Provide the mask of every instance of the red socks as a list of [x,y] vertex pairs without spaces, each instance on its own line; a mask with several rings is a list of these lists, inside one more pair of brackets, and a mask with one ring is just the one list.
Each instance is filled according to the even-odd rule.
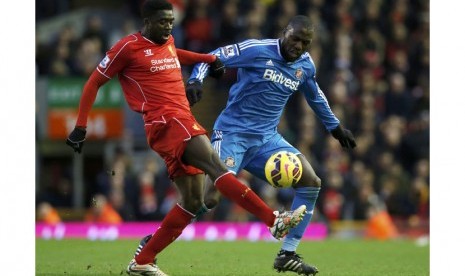
[[221,176],[215,180],[215,185],[218,190],[227,198],[231,200],[236,203],[249,212],[253,214],[265,223],[269,227],[273,226],[276,217],[273,212],[263,201],[259,196],[248,187],[243,184],[231,173],[226,173]]
[[[138,264],[145,264],[152,263],[156,255],[160,252],[180,236],[185,227],[190,224],[192,220],[195,216],[177,204],[171,210],[164,218],[160,226],[141,251],[135,258]],[[227,173],[216,179],[215,184],[216,188],[227,198],[236,203],[249,212],[253,214],[265,223],[269,227],[273,226],[276,217],[271,209],[263,202],[261,198],[248,187],[243,184],[231,173]]]
[[194,215],[182,208],[180,205],[176,204],[171,210],[165,217],[162,222],[160,226],[140,252],[135,258],[138,264],[144,264],[153,263],[155,256],[180,236],[185,227],[191,223],[191,221],[194,217]]

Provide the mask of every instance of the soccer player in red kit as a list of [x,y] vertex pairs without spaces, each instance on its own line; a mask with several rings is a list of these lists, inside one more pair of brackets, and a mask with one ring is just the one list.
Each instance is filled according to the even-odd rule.
[[147,140],[151,148],[163,158],[167,166],[169,175],[177,187],[181,195],[181,202],[175,205],[164,218],[161,224],[142,249],[127,266],[127,273],[131,275],[165,275],[155,263],[155,257],[178,237],[186,226],[194,219],[197,212],[204,208],[203,197],[205,172],[214,180],[215,186],[222,194],[262,220],[275,238],[279,239],[286,235],[290,228],[295,227],[302,219],[306,210],[305,205],[292,212],[279,212],[271,210],[252,190],[238,181],[222,162],[211,146],[205,130],[192,115],[185,91],[180,64],[209,63],[214,75],[223,73],[224,67],[216,56],[208,54],[201,54],[175,48],[174,39],[171,34],[174,20],[172,5],[166,0],[147,0],[142,6],[143,29],[139,32],[124,37],[113,46],[90,76],[83,88],[76,125],[66,141],[76,152],[80,153],[85,139],[88,114],[95,100],[99,88],[117,74],[127,103],[131,109],[143,115]]

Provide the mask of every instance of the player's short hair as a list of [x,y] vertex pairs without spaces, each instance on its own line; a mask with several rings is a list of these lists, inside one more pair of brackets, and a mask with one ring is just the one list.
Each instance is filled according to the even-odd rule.
[[144,1],[141,7],[141,14],[142,18],[147,18],[156,13],[157,11],[162,10],[172,10],[173,6],[169,1],[165,0],[147,0],[145,1]]
[[313,25],[310,20],[309,17],[302,15],[297,15],[293,17],[292,17],[288,24],[289,25],[285,28],[287,29],[290,27],[294,27],[299,26],[308,29],[313,29]]

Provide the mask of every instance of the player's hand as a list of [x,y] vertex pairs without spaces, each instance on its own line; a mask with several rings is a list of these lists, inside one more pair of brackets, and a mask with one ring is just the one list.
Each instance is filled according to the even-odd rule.
[[215,61],[209,64],[210,65],[209,72],[209,76],[218,79],[222,77],[226,71],[224,64],[221,61],[217,56],[215,60]]
[[339,124],[335,129],[331,131],[331,133],[334,138],[338,140],[343,148],[351,149],[356,147],[356,144],[355,139],[351,131],[347,129],[344,128]]
[[82,148],[85,140],[86,132],[85,128],[79,127],[75,127],[74,129],[68,137],[66,141],[66,144],[73,148],[75,152],[81,153]]
[[202,87],[200,82],[196,80],[191,80],[190,82],[189,80],[186,86],[186,96],[189,102],[190,106],[192,106],[200,100],[202,96],[203,90],[202,92]]

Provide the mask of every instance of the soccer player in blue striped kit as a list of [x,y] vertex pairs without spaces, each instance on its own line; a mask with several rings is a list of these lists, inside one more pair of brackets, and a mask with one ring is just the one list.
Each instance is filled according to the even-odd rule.
[[[321,185],[321,181],[305,157],[293,146],[286,141],[277,131],[277,127],[287,102],[292,94],[298,91],[304,94],[306,101],[329,132],[339,141],[343,148],[351,149],[356,146],[354,137],[350,130],[344,128],[332,111],[324,94],[317,84],[315,66],[308,51],[312,40],[314,30],[308,17],[299,15],[292,18],[279,39],[249,40],[219,48],[211,52],[217,56],[227,68],[238,68],[237,81],[230,89],[227,104],[215,122],[211,141],[214,148],[231,171],[237,174],[240,170],[244,169],[266,181],[264,171],[265,163],[274,152],[285,150],[297,154],[302,162],[303,174],[299,182],[294,185],[295,193],[292,205],[292,210],[304,203],[307,207],[307,213],[300,224],[288,232],[274,262],[274,268],[279,272],[290,271],[305,275],[314,275],[319,271],[315,266],[304,263],[296,251],[302,236],[310,222]],[[201,63],[195,66],[187,82],[186,91],[191,106],[200,100],[202,91],[201,83],[208,74],[209,64]],[[213,208],[220,201],[220,195],[214,188],[206,194],[205,203],[208,208]]]

